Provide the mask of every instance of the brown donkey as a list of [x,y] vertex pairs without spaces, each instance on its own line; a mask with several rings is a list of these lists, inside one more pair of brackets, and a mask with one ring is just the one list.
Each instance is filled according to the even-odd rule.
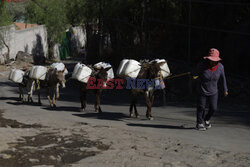
[[[113,67],[107,67],[109,68],[105,68],[96,69],[98,68],[93,68],[92,67],[93,71],[89,80],[88,83],[83,83],[78,81],[78,83],[80,90],[80,91],[81,110],[84,111],[85,111],[87,103],[86,99],[87,91],[92,90],[94,93],[96,97],[95,110],[97,112],[101,113],[102,111],[100,105],[100,97],[103,90],[102,87],[104,84],[105,86],[108,78],[108,74],[107,71],[108,71]],[[98,81],[102,81],[101,83],[101,87],[100,88],[92,89],[87,86],[89,83],[90,82],[92,81],[95,80],[94,84],[100,84]]]
[[[47,79],[45,81],[41,81],[40,83],[40,87],[38,90],[38,103],[41,104],[40,93],[40,88],[44,88],[46,88],[46,95],[48,99],[50,106],[51,107],[55,108],[56,106],[56,101],[59,97],[60,96],[59,91],[59,87],[61,83],[63,89],[64,87],[65,89],[65,85],[66,81],[65,78],[64,71],[57,71],[57,69],[50,69],[47,74],[46,77]],[[37,82],[37,84],[39,88],[39,84]]]
[[[135,116],[138,117],[139,115],[137,111],[136,104],[138,94],[140,93],[144,94],[145,100],[146,100],[147,108],[146,116],[149,120],[153,120],[152,114],[151,111],[154,100],[155,90],[156,90],[154,86],[145,87],[145,89],[131,89],[130,94],[131,98],[130,111],[130,117],[133,117],[133,109],[134,107]],[[136,79],[141,79],[150,80],[154,82],[156,79],[163,81],[162,75],[161,74],[161,70],[160,66],[164,64],[166,62],[156,63],[158,62],[147,63],[149,62],[144,62],[143,64],[142,62],[142,67]]]
[[57,69],[51,69],[47,72],[46,77],[46,79],[44,80],[39,80],[29,79],[33,81],[32,82],[28,96],[28,102],[29,102],[33,103],[33,99],[32,97],[35,86],[38,93],[38,104],[41,105],[40,91],[42,87],[46,89],[46,95],[48,99],[51,108],[52,107],[56,107],[56,99],[60,98],[59,97],[59,89],[60,83],[64,89],[66,81],[65,78],[64,71],[57,71]]

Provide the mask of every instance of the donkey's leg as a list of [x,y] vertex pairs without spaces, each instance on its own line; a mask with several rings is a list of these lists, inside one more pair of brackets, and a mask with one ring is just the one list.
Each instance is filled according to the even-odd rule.
[[97,90],[96,93],[96,98],[95,111],[101,113],[102,113],[102,111],[100,105],[100,99],[101,91]]
[[34,88],[35,84],[35,80],[31,80],[30,82],[32,82],[28,84],[28,91],[29,89],[28,96],[28,102],[34,103],[33,102],[33,97],[32,99],[33,95],[33,93],[35,86]]
[[136,104],[137,104],[137,95],[134,95],[132,98],[130,108],[130,117],[133,117],[133,107],[134,109],[135,117],[138,118],[139,117],[139,113],[138,115]]
[[19,92],[19,99],[21,102],[22,98],[22,91],[21,84],[18,84]]
[[152,105],[149,97],[149,92],[145,92],[145,98],[147,106],[147,110],[146,117],[150,120],[152,120],[153,119],[151,113],[151,109]]
[[52,101],[50,97],[50,89],[49,86],[46,90],[46,95],[48,99],[50,107],[52,108],[53,106],[52,105]]
[[131,89],[130,94],[131,102],[129,112],[130,112],[129,116],[131,117],[135,116],[133,114],[133,106],[135,110],[136,108],[136,101],[135,103],[136,96],[135,92],[132,90]]
[[82,112],[84,112],[86,108],[87,100],[86,102],[86,97],[87,91],[83,85],[81,84],[84,84],[79,82],[80,86],[79,84],[79,88],[80,92],[79,90],[80,95],[81,109]]
[[140,117],[137,111],[137,106],[136,108],[137,100],[135,98],[134,106],[134,110],[136,118],[139,118]]
[[59,99],[60,95],[59,88],[60,84],[58,83],[57,82],[56,89],[56,99]]
[[83,113],[85,111],[87,102],[86,101],[86,93],[88,92],[81,90],[80,93],[81,109]]
[[19,90],[19,99],[22,103],[23,101],[23,92],[22,85],[20,84],[18,84]]
[[130,108],[129,112],[130,112],[129,116],[132,117],[133,117],[133,106],[134,106],[132,101],[131,100]]
[[53,102],[52,100],[53,104],[53,108],[56,108],[56,94],[55,89],[57,88],[53,87],[52,90],[53,98]]
[[151,119],[153,119],[152,114],[152,108],[154,101],[154,94],[152,94],[150,99],[151,107],[150,105],[149,115]]
[[38,105],[42,105],[41,100],[40,93],[41,95],[40,90],[40,89],[37,90],[38,96]]
[[83,93],[83,106],[82,106],[84,111],[85,111],[87,103],[86,96],[87,92],[85,90]]

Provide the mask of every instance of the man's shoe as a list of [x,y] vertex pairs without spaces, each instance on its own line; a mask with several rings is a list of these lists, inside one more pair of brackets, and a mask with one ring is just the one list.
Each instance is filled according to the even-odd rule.
[[205,127],[207,128],[211,128],[211,125],[209,121],[205,121]]
[[204,125],[202,124],[197,124],[196,126],[196,130],[205,131],[206,129]]

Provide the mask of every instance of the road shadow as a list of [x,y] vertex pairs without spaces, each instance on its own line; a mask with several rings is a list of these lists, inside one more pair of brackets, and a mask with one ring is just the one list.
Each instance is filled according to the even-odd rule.
[[118,121],[122,121],[122,119],[129,118],[128,116],[122,113],[115,113],[107,112],[104,112],[100,113],[92,113],[78,114],[74,114],[72,115],[84,118],[92,118],[104,120],[111,120]]
[[0,100],[8,100],[19,101],[21,100],[17,97],[0,97]]
[[[247,110],[242,110],[222,109],[217,109],[219,110],[215,112],[211,119],[211,121],[216,123],[217,124],[222,124],[237,125],[250,126],[250,121],[249,123],[250,117],[250,112]],[[197,111],[183,111],[179,114],[182,114],[186,116],[193,117],[195,116],[196,112]],[[208,109],[206,109],[206,114],[208,111]]]
[[144,127],[155,128],[168,129],[172,129],[187,130],[193,130],[196,128],[192,127],[184,127],[183,125],[179,126],[169,125],[164,125],[148,124],[141,124],[135,123],[137,124],[133,123],[129,123],[126,125],[136,127]]
[[43,109],[53,111],[58,111],[73,112],[80,112],[80,111],[79,107],[64,106],[57,106],[56,108],[52,108],[49,106],[41,108]]
[[42,106],[42,104],[40,104],[37,102],[29,103],[31,102],[23,102],[19,100],[16,100],[16,102],[6,102],[7,104],[14,105],[22,105],[35,106]]
[[18,84],[13,82],[7,81],[5,82],[0,82],[0,86],[2,87],[3,86],[14,87],[18,87]]

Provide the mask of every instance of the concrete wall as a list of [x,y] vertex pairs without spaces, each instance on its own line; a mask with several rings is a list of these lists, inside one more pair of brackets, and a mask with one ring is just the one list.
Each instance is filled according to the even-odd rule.
[[84,46],[85,47],[87,39],[86,34],[86,32],[84,28],[80,27],[72,27],[73,33],[71,41],[76,40],[77,42],[77,48],[79,49]]
[[[47,34],[46,27],[43,25],[35,27],[20,30],[16,30],[13,24],[12,26],[8,26],[7,30],[4,34],[5,41],[7,42],[10,48],[10,59],[15,59],[18,52],[19,51],[23,51],[33,55],[42,56],[48,57],[48,53]],[[79,53],[81,47],[86,45],[86,32],[84,28],[80,27],[72,27],[72,36],[71,41],[72,47],[74,52]],[[60,45],[58,43],[54,48],[54,56],[55,58],[59,58],[59,49]],[[6,47],[2,47],[1,49],[0,47],[0,55],[2,55],[7,52],[7,48]],[[6,27],[2,27],[2,29],[6,29]],[[1,32],[1,28],[0,26],[0,30]]]
[[[29,28],[20,30],[15,30],[15,28],[12,24],[5,35],[5,38],[10,48],[10,58],[14,60],[18,51],[23,51],[34,55],[47,57],[48,55],[47,35],[46,29],[43,25],[36,27]],[[5,48],[0,48],[0,54],[5,54],[3,53],[7,52],[7,48],[3,47]]]

